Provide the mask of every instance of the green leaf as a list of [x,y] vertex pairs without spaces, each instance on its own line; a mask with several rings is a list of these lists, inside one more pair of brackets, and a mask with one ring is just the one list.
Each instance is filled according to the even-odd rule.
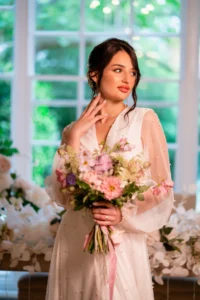
[[173,229],[173,227],[163,227],[163,231],[166,235],[170,234]]
[[80,180],[77,180],[77,183],[80,188],[87,189],[89,190],[90,188],[90,186],[86,183]]
[[15,180],[17,178],[17,174],[15,173],[11,173],[10,175],[13,180]]

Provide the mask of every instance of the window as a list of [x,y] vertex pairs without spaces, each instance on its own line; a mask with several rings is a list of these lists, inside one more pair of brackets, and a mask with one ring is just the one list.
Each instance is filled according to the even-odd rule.
[[0,127],[0,139],[10,136],[11,130],[10,124],[11,118],[11,96],[12,92],[13,62],[13,55],[14,33],[14,20],[15,16],[14,9],[14,1],[4,1],[0,0],[0,20],[1,18],[0,27],[0,122],[1,120]]
[[[25,163],[17,164],[22,173],[29,177],[29,171],[32,170],[32,178],[40,185],[44,185],[44,179],[51,171],[51,165],[54,153],[60,142],[62,130],[65,126],[80,116],[81,113],[90,100],[91,92],[87,84],[86,72],[88,55],[96,44],[110,37],[117,37],[127,40],[136,50],[142,75],[142,79],[137,90],[138,96],[138,106],[153,108],[159,116],[167,138],[173,178],[177,182],[177,191],[181,191],[183,179],[177,180],[185,171],[185,166],[180,160],[183,150],[180,146],[180,140],[184,141],[185,123],[180,131],[179,124],[186,99],[180,95],[183,83],[185,63],[187,56],[186,46],[184,42],[188,37],[188,30],[190,23],[187,18],[188,6],[197,14],[192,20],[200,20],[200,11],[198,1],[180,0],[154,0],[149,3],[145,0],[109,0],[82,0],[78,1],[68,0],[37,0],[29,2],[21,1],[16,1],[16,12],[20,10],[20,15],[16,13],[16,31],[25,33],[16,35],[15,46],[15,58],[28,64],[23,70],[15,62],[15,70],[18,82],[14,90],[13,103],[21,105],[21,112],[13,108],[11,120],[15,119],[12,132],[15,143],[21,150]],[[1,72],[6,72],[6,77],[0,77],[0,83],[4,84],[5,92],[1,92],[1,108],[10,96],[10,82],[7,73],[12,71],[11,59],[9,57],[11,50],[7,51],[8,65],[0,64]],[[5,31],[9,33],[0,49],[6,49],[6,39],[12,40],[11,29],[13,20],[11,16],[9,22],[4,25]],[[1,128],[6,126],[9,133],[9,110],[1,118]],[[196,109],[195,104],[191,101],[190,119]],[[190,177],[194,178],[196,167],[192,166]],[[0,13],[13,13],[12,9],[0,11]],[[15,92],[20,90],[24,92],[25,96]],[[196,148],[194,141],[191,147]],[[25,30],[27,25],[29,36]],[[20,54],[24,51],[25,58]],[[127,100],[131,105],[131,99]],[[190,148],[186,149],[190,154]],[[12,6],[13,1],[8,4]]]
[[[74,3],[74,1],[45,1],[37,0],[36,4],[34,42],[35,48],[33,94],[34,103],[33,114],[33,178],[37,183],[42,184],[45,176],[49,174],[52,157],[61,137],[62,130],[67,124],[76,119],[90,99],[91,92],[87,84],[85,75],[88,56],[93,47],[98,43],[109,37],[118,36],[130,42],[136,49],[143,78],[138,90],[138,106],[150,106],[158,113],[164,128],[170,148],[170,154],[173,172],[175,165],[176,137],[177,133],[175,128],[178,112],[177,107],[180,71],[180,1],[157,1],[153,4],[146,5],[146,1],[96,1],[87,0]],[[72,18],[77,14],[80,18]]]

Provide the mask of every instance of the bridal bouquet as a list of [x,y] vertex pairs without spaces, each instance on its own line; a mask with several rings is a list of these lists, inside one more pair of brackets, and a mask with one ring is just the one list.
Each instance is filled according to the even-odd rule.
[[[146,161],[142,152],[128,160],[123,157],[123,152],[129,152],[135,147],[127,142],[127,138],[121,138],[112,148],[107,146],[100,146],[99,150],[89,151],[82,148],[78,154],[69,146],[63,145],[58,149],[58,153],[62,161],[61,165],[56,170],[57,179],[60,184],[60,190],[65,194],[73,195],[73,199],[71,202],[75,210],[90,209],[93,207],[93,202],[102,201],[107,201],[120,208],[127,202],[133,202],[136,200],[144,201],[144,192],[151,189],[154,194],[167,193],[167,188],[173,186],[173,182],[164,180],[158,184],[149,178],[146,171],[150,166],[150,162]],[[112,226],[102,226],[95,224],[91,232],[86,237],[84,245],[84,251],[87,250],[91,253],[96,252],[108,253],[114,246],[114,230]]]

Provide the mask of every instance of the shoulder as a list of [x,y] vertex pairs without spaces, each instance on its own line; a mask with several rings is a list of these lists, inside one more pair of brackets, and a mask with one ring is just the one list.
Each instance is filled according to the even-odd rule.
[[146,123],[159,122],[159,120],[158,116],[154,110],[150,108],[138,107],[137,107],[132,111],[130,113],[137,121],[141,121],[141,123],[145,122]]
[[69,133],[73,124],[75,123],[73,122],[69,124],[65,127],[64,128],[62,132],[62,139],[61,144],[65,143],[67,139]]
[[147,123],[151,124],[149,123],[153,124],[155,122],[160,122],[157,114],[154,110],[149,108],[145,108],[144,110],[145,110],[143,121],[143,122]]

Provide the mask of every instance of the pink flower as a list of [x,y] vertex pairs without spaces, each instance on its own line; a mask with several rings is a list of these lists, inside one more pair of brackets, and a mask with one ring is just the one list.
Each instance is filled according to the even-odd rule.
[[60,169],[56,169],[55,174],[56,172],[58,182],[60,182],[62,187],[62,188],[66,187],[66,174]]
[[5,156],[0,154],[0,173],[6,173],[10,170],[11,166],[10,160]]
[[129,143],[127,140],[127,138],[121,138],[119,142],[121,152],[122,151],[126,151],[124,152],[129,151],[130,151],[135,148],[135,146],[130,144]]
[[82,172],[86,172],[91,170],[91,166],[92,168],[95,164],[95,161],[93,157],[90,154],[89,156],[89,152],[85,151],[84,151],[80,154],[79,158],[80,162],[79,166],[79,170]]
[[174,186],[174,182],[171,180],[164,180],[166,181],[162,181],[161,184],[163,187],[168,188],[166,187],[172,188]]
[[98,189],[102,182],[98,177],[96,173],[94,171],[90,171],[90,172],[85,173],[82,178],[83,182],[84,181],[96,189]]
[[156,186],[151,188],[153,195],[154,195],[158,196],[160,193],[164,195],[168,193],[168,188],[172,188],[174,186],[174,182],[171,180],[163,180],[161,183]]
[[117,177],[111,176],[104,179],[100,188],[101,192],[103,192],[107,200],[111,200],[118,197],[122,195],[122,192],[123,190],[120,185],[121,185],[121,182]]
[[101,173],[107,171],[111,168],[112,168],[113,164],[112,166],[112,161],[110,157],[107,153],[102,153],[104,154],[99,155],[96,160],[95,163],[94,169],[97,173]]
[[151,188],[153,195],[157,196],[161,193],[164,195],[168,193],[166,192],[168,192],[166,188],[165,188],[161,185],[159,185]]

